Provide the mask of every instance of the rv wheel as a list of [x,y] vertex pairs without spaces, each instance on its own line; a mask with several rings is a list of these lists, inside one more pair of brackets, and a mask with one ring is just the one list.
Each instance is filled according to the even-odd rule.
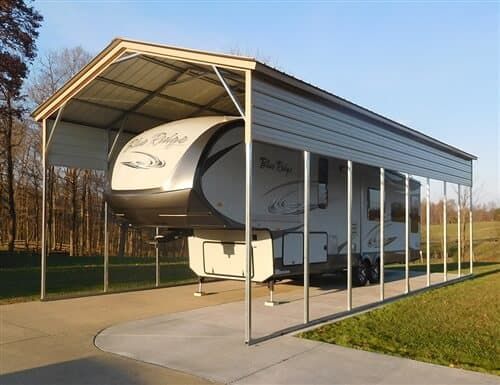
[[352,275],[352,282],[354,286],[364,286],[367,284],[368,280],[368,276],[369,266],[367,266],[367,264],[362,261],[360,261],[358,266],[353,266]]
[[374,264],[369,266],[368,269],[368,279],[370,283],[374,284],[379,282],[380,280],[380,262],[378,259]]

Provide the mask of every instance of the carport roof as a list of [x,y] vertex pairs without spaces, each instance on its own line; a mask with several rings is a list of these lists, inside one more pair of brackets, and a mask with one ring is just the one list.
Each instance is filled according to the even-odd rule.
[[48,99],[35,109],[32,114],[36,121],[52,118],[61,107],[66,106],[61,120],[95,127],[117,129],[126,118],[128,132],[135,133],[164,122],[187,117],[211,114],[237,115],[235,108],[210,66],[216,66],[222,70],[227,83],[242,102],[244,90],[242,71],[251,71],[268,80],[294,89],[306,95],[343,108],[363,118],[388,127],[419,141],[446,151],[467,160],[477,159],[475,156],[440,141],[287,74],[249,57],[215,53],[143,42],[129,39],[116,38],[88,64]]

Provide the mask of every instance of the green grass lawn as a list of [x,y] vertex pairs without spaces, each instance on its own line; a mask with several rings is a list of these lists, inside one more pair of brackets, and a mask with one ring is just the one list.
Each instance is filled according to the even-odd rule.
[[[47,297],[52,298],[99,293],[103,291],[103,258],[99,256],[83,257],[72,257],[61,255],[48,256],[47,271]],[[37,299],[39,298],[40,288],[40,276],[39,255],[26,253],[19,253],[9,254],[3,251],[0,255],[0,304]],[[151,288],[155,286],[155,259],[151,257],[110,257],[109,274],[109,291],[118,291],[145,288]],[[167,286],[195,281],[195,274],[190,270],[187,260],[162,258],[160,262],[160,282],[162,286]]]
[[[500,249],[500,221],[493,221],[491,222],[476,222],[473,227],[474,229],[473,240],[474,253],[477,261],[486,261],[495,260],[498,256],[497,250]],[[431,251],[432,256],[442,256],[443,225],[431,225],[430,233]],[[457,224],[448,224],[447,229],[447,234],[448,256],[455,259],[457,258]],[[464,261],[469,259],[469,228],[467,223],[465,231],[465,254],[461,257]],[[425,250],[426,234],[425,225],[422,228],[422,250]]]
[[[480,240],[496,238],[496,239],[500,238],[500,221],[492,221],[490,222],[475,222],[473,225],[473,234],[474,240]],[[443,225],[431,225],[430,232],[431,236],[430,237],[431,242],[441,242],[443,234]],[[447,224],[447,238],[449,242],[457,242],[457,223]],[[469,225],[467,221],[465,231],[467,243],[469,236]],[[422,240],[425,241],[426,237],[425,224],[424,222],[422,230]]]
[[360,349],[384,353],[453,367],[457,367],[500,375],[500,263],[484,263],[477,266],[475,278],[459,283],[430,291],[389,304],[381,308],[309,331],[299,334],[304,338]]

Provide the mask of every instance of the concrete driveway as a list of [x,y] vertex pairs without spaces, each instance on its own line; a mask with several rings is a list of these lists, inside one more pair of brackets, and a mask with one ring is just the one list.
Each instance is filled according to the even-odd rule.
[[[94,346],[93,340],[98,331],[117,323],[240,300],[243,298],[243,283],[226,281],[207,283],[207,289],[216,294],[201,298],[193,297],[196,286],[192,285],[116,294],[45,302],[28,302],[0,306],[0,384],[52,384],[120,384],[200,384],[208,381],[191,375],[102,352]],[[256,295],[266,295],[266,288],[256,288]]]
[[[95,343],[102,350],[161,366],[175,369],[217,382],[228,384],[394,384],[500,384],[500,378],[473,372],[455,369],[394,357],[305,340],[289,335],[266,340],[250,347],[243,344],[244,302],[234,302],[194,310],[115,325],[101,332],[96,338]],[[277,297],[285,303],[274,307],[264,307],[262,298],[253,300],[253,334],[259,338],[301,323],[303,303],[300,290],[282,290],[279,286]],[[321,316],[326,312],[339,312],[345,308],[345,289],[320,286],[311,289],[311,310],[313,318]],[[353,289],[354,304],[361,306],[368,301],[376,301],[378,297],[378,285]],[[402,285],[400,279],[392,279],[385,288],[388,296],[400,294]],[[425,286],[425,276],[415,276],[412,280],[412,286],[416,288]],[[436,283],[442,276],[437,274],[432,277]]]
[[[0,306],[0,384],[203,384],[211,381],[249,383],[332,383],[336,382],[357,383],[397,382],[458,383],[499,383],[496,377],[461,371],[313,342],[285,336],[249,348],[243,345],[243,283],[229,281],[208,283],[205,288],[210,295],[199,298],[191,294],[197,289],[195,285],[47,302],[30,302]],[[301,285],[281,284],[277,286],[276,297],[287,304],[271,308],[262,306],[268,290],[264,287],[254,287],[254,330],[257,335],[265,335],[301,320]],[[343,309],[345,305],[344,282],[326,286],[320,281],[311,292],[313,296],[311,306],[314,316]],[[376,298],[378,287],[355,288],[353,297],[355,307]],[[388,277],[387,296],[401,293],[403,286],[399,276]],[[412,280],[412,288],[419,288],[421,277],[416,275]],[[94,346],[94,337],[99,334],[95,341],[102,351]],[[442,278],[435,276],[435,283]],[[418,377],[409,376],[418,373]]]

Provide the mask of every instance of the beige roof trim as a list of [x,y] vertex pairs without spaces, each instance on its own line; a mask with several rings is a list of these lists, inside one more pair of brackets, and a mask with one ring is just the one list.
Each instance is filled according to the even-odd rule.
[[37,121],[48,118],[68,100],[80,91],[122,55],[127,52],[136,53],[180,60],[201,64],[216,65],[225,68],[237,70],[254,70],[257,62],[253,58],[222,54],[208,52],[162,45],[132,40],[116,38],[88,64],[83,68],[48,99],[38,106],[32,113],[33,118]]
[[168,46],[150,43],[127,39],[120,40],[126,45],[127,50],[145,54],[153,55],[202,64],[212,64],[229,69],[242,70],[253,70],[256,66],[256,60],[250,57],[240,56],[204,51],[172,46]]

